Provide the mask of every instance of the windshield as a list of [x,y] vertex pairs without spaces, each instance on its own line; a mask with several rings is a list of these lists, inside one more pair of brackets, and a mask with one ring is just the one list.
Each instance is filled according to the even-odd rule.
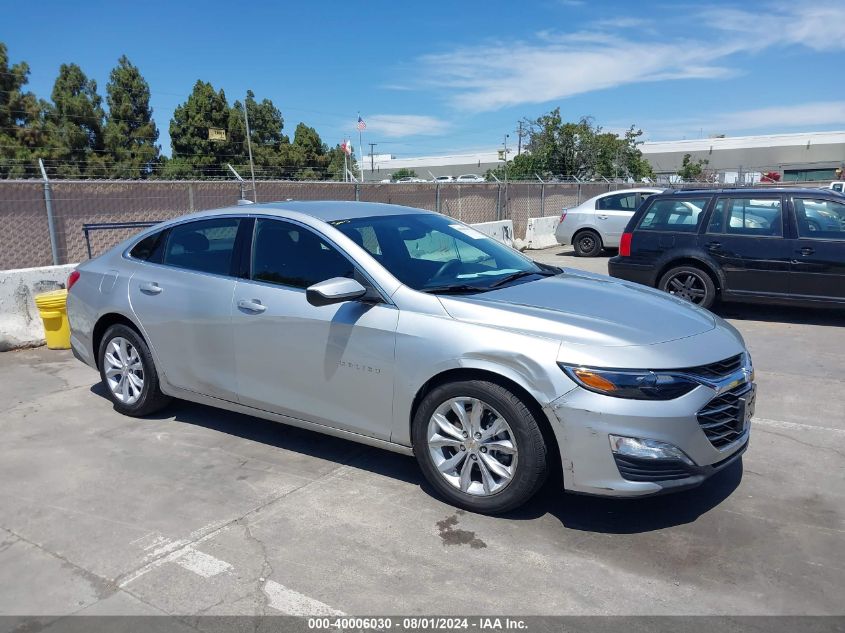
[[505,280],[530,279],[534,276],[555,274],[556,270],[536,264],[516,251],[466,225],[439,214],[407,214],[333,221],[332,225],[365,249],[401,282],[417,290],[470,292],[483,291],[504,284]]

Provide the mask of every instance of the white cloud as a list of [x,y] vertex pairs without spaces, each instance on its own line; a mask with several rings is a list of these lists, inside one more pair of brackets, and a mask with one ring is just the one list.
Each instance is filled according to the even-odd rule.
[[657,138],[671,138],[694,137],[701,133],[707,136],[725,133],[778,129],[785,130],[790,129],[797,130],[823,126],[845,126],[845,101],[820,101],[793,105],[768,107],[716,114],[704,119],[681,119],[647,122],[642,126],[649,131],[649,140]]
[[642,39],[647,29],[630,27],[634,23],[624,16],[608,21],[596,21],[586,30],[561,34],[548,30],[538,33],[532,41],[494,42],[423,56],[418,60],[423,69],[422,87],[440,89],[451,104],[461,110],[490,111],[523,104],[542,103],[627,84],[678,79],[720,78],[739,72],[733,56],[739,53],[754,53],[776,46],[802,46],[816,50],[845,50],[845,39],[840,32],[845,19],[845,4],[820,7],[794,3],[789,5],[758,6],[753,13],[741,9],[713,8],[691,13],[684,18],[687,26],[661,29],[668,33],[695,33],[694,37],[679,39],[665,36]]
[[451,127],[449,123],[441,119],[432,116],[420,115],[377,114],[366,117],[367,129],[379,133],[384,136],[392,138],[419,135],[427,135],[434,136],[446,133]]

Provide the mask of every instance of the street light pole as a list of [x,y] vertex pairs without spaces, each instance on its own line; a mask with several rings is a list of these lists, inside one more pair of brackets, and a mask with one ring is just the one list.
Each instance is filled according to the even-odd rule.
[[248,150],[253,190],[253,201],[257,203],[257,194],[253,158],[251,147],[251,137],[247,111],[248,109],[248,96],[244,103],[244,113]]

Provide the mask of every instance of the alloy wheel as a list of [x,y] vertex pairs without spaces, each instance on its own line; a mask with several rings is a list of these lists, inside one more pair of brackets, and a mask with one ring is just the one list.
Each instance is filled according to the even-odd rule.
[[115,398],[123,404],[132,405],[138,401],[143,391],[144,385],[144,373],[143,364],[137,349],[126,339],[122,337],[115,337],[109,341],[104,357],[106,363],[105,374],[108,386]]
[[511,482],[517,469],[518,452],[514,434],[507,421],[490,405],[476,398],[466,397],[455,397],[442,403],[430,418],[427,430],[427,440],[429,453],[435,466],[443,478],[452,486],[465,493],[477,496],[488,496],[499,492]]
[[672,276],[666,283],[666,291],[675,296],[695,304],[701,304],[705,299],[707,292],[705,281],[701,276],[693,272],[685,271]]

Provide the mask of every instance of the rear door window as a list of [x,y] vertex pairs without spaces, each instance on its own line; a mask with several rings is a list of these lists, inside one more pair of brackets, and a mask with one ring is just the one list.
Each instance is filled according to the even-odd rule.
[[715,233],[739,235],[778,237],[783,235],[782,210],[782,202],[780,198],[767,198],[733,197],[731,198],[720,198],[715,205],[708,227],[708,233]]
[[223,275],[231,275],[234,246],[240,220],[236,218],[215,218],[207,220],[203,220],[176,225],[170,229],[170,235],[167,240],[163,264],[194,271]]
[[637,206],[637,193],[629,193],[627,194],[617,194],[600,198],[597,202],[597,209],[602,210],[627,210],[634,211]]
[[639,230],[683,232],[696,233],[702,220],[704,210],[710,198],[672,198],[655,199],[643,216],[638,226]]
[[139,241],[132,249],[129,254],[133,258],[154,263],[160,263],[164,248],[164,244],[166,240],[167,230],[163,230],[152,234]]

